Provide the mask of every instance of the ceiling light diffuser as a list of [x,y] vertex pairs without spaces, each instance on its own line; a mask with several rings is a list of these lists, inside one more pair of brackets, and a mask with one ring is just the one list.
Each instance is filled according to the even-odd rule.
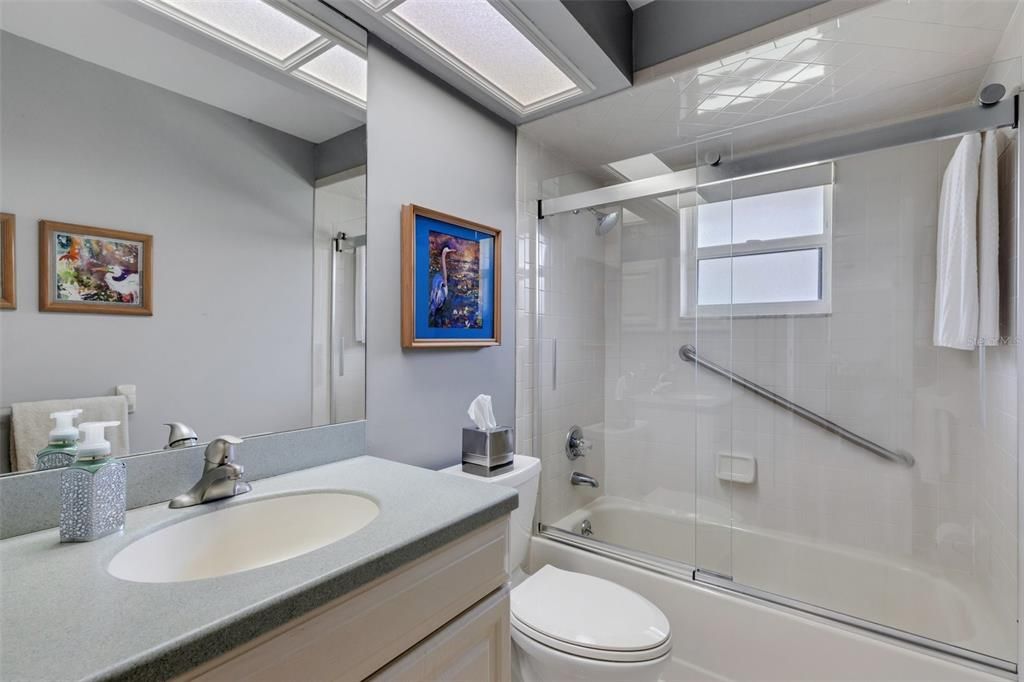
[[189,23],[200,24],[200,28],[212,29],[215,34],[221,34],[278,61],[282,61],[321,40],[322,36],[316,31],[260,0],[158,0],[155,4],[162,5],[174,11],[183,19],[192,19]]
[[560,67],[505,16],[486,0],[405,0],[387,15],[389,20],[425,47],[452,64],[488,83],[492,89],[510,99],[522,110],[581,92],[580,88]]
[[338,45],[315,57],[298,68],[295,74],[317,85],[338,91],[356,99],[361,103],[365,103],[367,86],[367,64],[365,59]]

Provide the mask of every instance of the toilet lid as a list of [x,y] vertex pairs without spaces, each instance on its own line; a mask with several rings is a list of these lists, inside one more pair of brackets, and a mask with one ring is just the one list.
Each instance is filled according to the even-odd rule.
[[599,652],[641,652],[660,655],[669,649],[670,628],[666,617],[656,606],[640,595],[612,582],[584,574],[566,571],[546,565],[511,591],[511,607],[513,624],[535,639],[569,653],[582,649],[594,658],[609,658]]

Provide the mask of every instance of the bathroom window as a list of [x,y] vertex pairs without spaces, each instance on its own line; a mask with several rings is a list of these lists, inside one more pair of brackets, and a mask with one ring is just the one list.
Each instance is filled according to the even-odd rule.
[[683,210],[682,221],[687,238],[681,240],[681,262],[685,264],[681,279],[681,317],[716,315],[750,316],[824,314],[830,313],[832,164],[823,164],[700,189],[700,205]]

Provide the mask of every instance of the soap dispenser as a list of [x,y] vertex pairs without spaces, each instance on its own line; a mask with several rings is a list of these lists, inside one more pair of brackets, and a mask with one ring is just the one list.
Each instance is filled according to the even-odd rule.
[[120,425],[117,421],[82,423],[79,428],[83,435],[76,460],[67,468],[62,471],[61,478],[60,542],[81,542],[94,540],[123,529],[126,509],[126,475],[124,462],[110,456],[111,446],[104,436],[106,428]]
[[79,431],[73,424],[74,419],[81,415],[82,409],[53,412],[48,416],[56,421],[55,426],[49,433],[48,444],[37,453],[35,466],[37,470],[60,468],[68,466],[75,460],[78,450],[78,443]]

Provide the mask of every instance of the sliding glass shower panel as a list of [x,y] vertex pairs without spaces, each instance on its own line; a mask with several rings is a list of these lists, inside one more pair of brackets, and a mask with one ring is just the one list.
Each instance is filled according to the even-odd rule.
[[[1016,460],[1016,345],[999,344],[980,351],[937,347],[933,341],[936,288],[944,275],[936,269],[937,227],[943,177],[960,139],[944,139],[874,151],[821,164],[817,173],[791,169],[715,184],[697,209],[697,328],[695,356],[714,365],[692,365],[709,393],[722,396],[723,408],[697,423],[698,515],[697,567],[729,577],[736,584],[1010,662],[1016,659],[1016,523],[1008,511],[1016,508]],[[1002,295],[1013,290],[1016,225],[1009,217],[1002,222]],[[701,499],[729,505],[727,552],[716,508]],[[1013,328],[1012,306],[1002,305],[1004,331]],[[1016,153],[1001,132],[996,134],[1002,155]],[[740,207],[748,202],[772,207],[759,212]],[[1000,168],[1012,169],[1014,161],[1001,156]],[[1012,189],[1019,178],[1001,183]]]

